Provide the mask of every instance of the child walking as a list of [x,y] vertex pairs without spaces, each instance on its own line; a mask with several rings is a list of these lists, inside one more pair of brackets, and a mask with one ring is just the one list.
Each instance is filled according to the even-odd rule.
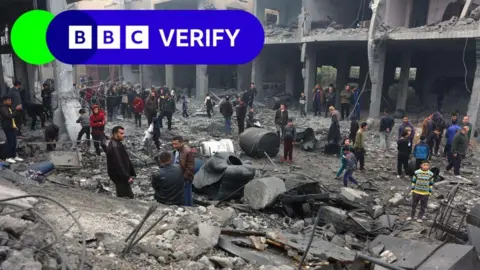
[[[284,162],[287,161],[289,164],[292,164],[293,148],[293,144],[296,140],[296,136],[297,134],[295,126],[293,125],[293,121],[292,119],[288,119],[287,125],[285,126],[284,131],[284,155],[282,160],[280,161]],[[288,161],[287,160],[287,156],[288,157]]]
[[302,92],[299,100],[301,115],[302,116],[306,117],[307,116],[306,111],[305,105],[306,103],[306,97],[304,93],[305,92]]
[[82,138],[84,134],[85,134],[88,141],[87,142],[88,147],[90,147],[90,125],[89,116],[86,112],[86,110],[82,108],[82,109],[78,110],[80,115],[76,122],[80,124],[82,128],[78,134],[77,139],[77,146],[79,145]]
[[429,196],[431,195],[434,182],[434,175],[429,169],[430,165],[428,161],[424,160],[421,164],[421,168],[415,171],[412,181],[411,191],[412,197],[412,208],[410,217],[407,218],[407,221],[414,219],[416,211],[417,206],[420,202],[420,210],[418,216],[417,222],[422,223],[425,218],[425,211],[427,207],[428,203]]
[[344,155],[343,156],[346,161],[346,170],[343,179],[344,186],[347,187],[348,181],[352,182],[353,184],[358,185],[358,183],[354,177],[353,178],[353,174],[357,167],[357,160],[354,154],[353,152],[352,154],[351,147],[347,146],[343,148]]
[[339,156],[340,156],[341,165],[338,171],[337,171],[335,179],[341,179],[341,175],[346,168],[347,164],[347,162],[345,158],[344,157],[344,153],[343,151],[345,147],[349,147],[350,145],[350,139],[345,137],[343,145],[340,150]]
[[402,136],[397,142],[397,148],[398,152],[397,157],[397,179],[398,177],[399,179],[402,174],[402,166],[404,170],[406,176],[408,172],[408,167],[410,152],[410,147],[409,134],[406,130],[400,135]]

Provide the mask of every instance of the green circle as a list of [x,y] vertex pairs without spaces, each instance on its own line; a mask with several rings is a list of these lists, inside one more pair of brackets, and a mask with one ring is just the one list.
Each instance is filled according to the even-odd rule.
[[51,21],[54,19],[54,15],[44,10],[31,10],[20,16],[15,22],[11,30],[11,44],[14,51],[20,59],[30,64],[39,65],[47,64],[55,59],[48,47],[46,37],[48,27]]

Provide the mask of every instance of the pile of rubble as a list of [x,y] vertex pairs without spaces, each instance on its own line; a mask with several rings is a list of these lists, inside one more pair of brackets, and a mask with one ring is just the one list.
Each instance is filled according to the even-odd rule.
[[[427,261],[433,250],[440,251],[451,246],[437,248],[441,242],[428,234],[431,224],[443,224],[437,215],[452,188],[458,185],[477,190],[479,162],[475,157],[468,157],[462,169],[463,179],[444,174],[436,184],[428,205],[428,221],[422,224],[404,221],[410,211],[410,181],[406,178],[396,178],[396,155],[394,143],[390,152],[378,151],[379,135],[374,129],[367,131],[366,143],[367,151],[365,172],[358,172],[356,176],[361,184],[358,188],[345,187],[333,177],[340,163],[338,156],[330,156],[322,152],[330,118],[308,116],[304,119],[293,108],[289,113],[299,131],[310,128],[316,131],[316,147],[307,151],[295,147],[293,166],[281,165],[279,157],[253,159],[244,155],[238,143],[238,134],[226,135],[223,129],[223,118],[215,107],[216,112],[211,119],[200,116],[182,118],[178,113],[174,115],[173,131],[162,130],[162,150],[171,151],[170,139],[175,134],[183,135],[191,146],[196,147],[213,138],[233,139],[234,154],[243,161],[249,160],[255,169],[255,178],[246,184],[238,200],[227,196],[213,200],[195,193],[196,207],[163,206],[154,202],[150,176],[156,168],[147,145],[142,144],[144,130],[135,127],[132,119],[108,123],[107,130],[118,124],[125,126],[127,137],[125,143],[136,167],[137,177],[132,186],[136,200],[126,200],[115,198],[106,173],[105,157],[69,150],[71,156],[80,155],[78,160],[73,158],[53,159],[56,168],[43,175],[43,180],[36,174],[26,174],[36,163],[51,160],[51,156],[43,153],[43,146],[27,147],[21,153],[28,158],[29,164],[16,164],[0,172],[0,178],[19,183],[27,192],[45,195],[63,203],[82,222],[83,230],[72,225],[71,219],[65,218],[65,212],[50,204],[43,204],[36,209],[58,230],[65,233],[62,238],[70,244],[65,247],[70,265],[78,265],[82,247],[79,243],[82,231],[86,236],[87,264],[106,269],[220,269],[296,269],[302,260],[302,255],[309,253],[303,261],[304,266],[328,269],[337,265],[346,267],[376,259],[402,267],[405,261],[411,261],[404,251],[395,246],[400,242],[425,247],[431,253],[421,257]],[[21,214],[0,215],[0,228],[9,234],[9,239],[21,239],[23,234],[13,234],[2,226],[4,218],[26,223],[25,232],[37,225],[36,219],[26,220]],[[257,103],[255,117],[269,130],[274,132],[274,111]],[[33,259],[28,261],[46,268],[46,262],[56,260],[58,269],[62,262],[51,252],[47,261],[38,256],[41,252],[33,248]],[[455,204],[475,205],[479,199],[457,195]],[[202,102],[191,101],[189,109],[201,116],[204,111]],[[446,165],[443,157],[433,157],[432,165],[441,169]],[[341,121],[341,135],[348,135],[350,122]],[[215,95],[236,95],[235,90],[219,91]],[[50,234],[46,233],[40,248],[48,246]],[[25,247],[15,251],[30,257]],[[465,254],[471,251],[471,246],[465,244]],[[81,162],[72,167],[65,166],[77,161]],[[59,150],[55,155],[68,155]],[[0,260],[4,263],[9,260],[7,256]],[[310,245],[310,235],[315,235]],[[463,223],[460,219],[453,224]]]

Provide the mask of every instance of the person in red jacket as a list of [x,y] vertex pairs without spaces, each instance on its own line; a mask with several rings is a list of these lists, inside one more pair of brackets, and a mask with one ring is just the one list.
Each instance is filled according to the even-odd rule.
[[101,153],[100,149],[100,145],[106,154],[107,145],[106,147],[105,140],[105,135],[104,131],[105,125],[105,116],[104,112],[100,109],[98,105],[93,105],[92,108],[92,112],[93,112],[90,116],[90,125],[91,129],[92,139],[94,141],[94,145],[96,153],[99,157]]
[[136,126],[141,127],[141,118],[144,108],[144,103],[141,97],[137,94],[137,95],[134,99],[132,104],[135,117],[135,122]]

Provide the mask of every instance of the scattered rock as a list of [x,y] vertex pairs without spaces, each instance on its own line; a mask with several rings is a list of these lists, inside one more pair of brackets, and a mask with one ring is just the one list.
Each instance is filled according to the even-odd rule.
[[400,204],[403,200],[404,199],[403,195],[399,193],[395,193],[394,195],[395,196],[390,199],[389,198],[389,203],[390,203],[394,206],[396,206]]
[[29,221],[27,221],[17,218],[15,218],[9,215],[2,215],[4,216],[0,216],[0,229],[4,230],[18,237],[25,231],[30,224],[33,224]]
[[233,258],[228,257],[212,256],[208,258],[216,264],[223,268],[231,268],[235,265],[234,264]]
[[251,180],[245,187],[244,192],[244,200],[254,209],[262,209],[273,203],[278,196],[286,192],[286,188],[285,184],[283,180],[277,177],[268,177],[266,178],[260,178]]
[[305,225],[305,221],[304,220],[300,220],[296,222],[290,227],[290,228],[293,233],[298,233],[302,231],[304,229]]
[[173,240],[176,235],[176,231],[172,229],[170,229],[166,231],[161,235],[166,239],[171,241],[172,240]]
[[208,241],[208,243],[210,243],[212,247],[216,245],[217,245],[221,232],[220,228],[215,226],[211,226],[205,223],[202,223],[198,225],[199,233],[199,237],[204,239]]
[[127,219],[127,224],[132,227],[135,227],[139,225],[140,223],[140,221],[135,219]]
[[194,235],[187,235],[183,237],[178,239],[177,239],[172,243],[174,250],[174,257],[177,252],[184,253],[188,258],[194,260],[203,255],[207,253],[212,247],[206,239],[198,237]]
[[370,199],[370,195],[363,191],[357,189],[353,189],[348,187],[342,187],[340,191],[340,194],[346,199],[353,202],[362,202]]
[[7,259],[1,265],[2,270],[17,270],[21,269],[36,270],[42,270],[42,264],[34,260],[33,255],[33,251],[30,249],[24,249],[21,251],[14,250],[8,254]]

